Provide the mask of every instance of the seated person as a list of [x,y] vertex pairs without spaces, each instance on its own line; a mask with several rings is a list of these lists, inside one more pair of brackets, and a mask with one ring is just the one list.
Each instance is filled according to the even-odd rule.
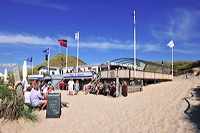
[[116,90],[116,86],[115,81],[111,82],[110,83],[110,96],[115,96],[116,92],[115,94]]
[[31,104],[30,97],[31,89],[33,88],[29,87],[28,87],[24,93],[24,103]]
[[96,92],[95,90],[96,95],[98,95],[100,90],[100,87],[101,83],[99,82],[97,82],[97,84],[95,88]]
[[91,92],[95,92],[96,90],[96,84],[95,86],[94,82],[92,82],[89,89]]
[[104,88],[103,83],[100,82],[99,91],[99,93],[103,94],[103,90]]
[[42,88],[42,92],[43,94],[47,93],[48,87],[48,86],[45,82],[45,84]]
[[110,94],[110,88],[107,82],[105,80],[104,82],[104,86],[103,84],[104,89],[103,90],[103,94],[111,95]]
[[133,80],[130,84],[132,86],[136,85],[135,84]]
[[110,95],[112,96],[116,96],[116,86],[115,81],[114,81],[110,83]]
[[114,80],[113,82],[112,87],[115,87],[116,89],[116,84]]
[[47,100],[44,100],[44,98],[38,90],[38,86],[35,86],[33,91],[31,92],[30,97],[31,105],[34,106],[38,106],[42,105],[41,110],[45,110],[43,109],[45,108],[47,104]]
[[50,85],[47,91],[47,93],[54,93],[55,91],[54,92],[54,87],[51,85]]
[[54,88],[51,84],[48,88],[47,92],[43,94],[44,98],[44,100],[47,100],[47,97],[48,93],[54,93],[55,91],[54,92]]
[[54,87],[51,85],[50,85],[47,91],[44,95],[48,95],[48,93],[54,93],[55,91],[54,92]]
[[89,93],[91,91],[92,87],[92,83],[88,83],[87,86]]

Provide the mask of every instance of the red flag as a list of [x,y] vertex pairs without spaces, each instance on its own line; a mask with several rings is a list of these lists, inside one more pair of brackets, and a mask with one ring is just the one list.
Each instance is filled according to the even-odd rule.
[[67,40],[58,40],[58,41],[60,45],[60,46],[67,47]]

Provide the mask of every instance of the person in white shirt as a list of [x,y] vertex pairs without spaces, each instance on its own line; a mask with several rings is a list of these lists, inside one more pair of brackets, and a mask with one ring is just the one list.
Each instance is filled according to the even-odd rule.
[[72,78],[71,77],[68,83],[68,87],[69,95],[73,95],[73,90],[74,82]]
[[48,92],[46,93],[54,93],[55,91],[54,92],[54,88],[51,84],[48,89]]
[[31,88],[32,87],[27,87],[26,91],[24,93],[24,103],[32,104],[31,103],[30,98]]
[[45,82],[45,84],[42,88],[42,93],[45,94],[46,94],[48,89],[48,86]]
[[46,98],[43,99],[47,99],[48,95],[48,93],[54,93],[55,91],[54,92],[54,87],[51,85],[49,85],[47,92],[42,95]]

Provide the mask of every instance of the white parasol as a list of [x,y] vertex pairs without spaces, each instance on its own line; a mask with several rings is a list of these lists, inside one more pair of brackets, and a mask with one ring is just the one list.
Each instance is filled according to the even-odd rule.
[[28,62],[24,61],[23,66],[23,78],[22,82],[24,85],[24,91],[26,91],[27,86],[28,88],[27,75],[28,75],[27,72],[27,63]]
[[5,69],[4,74],[4,84],[7,84],[8,83],[7,76],[8,78],[7,70],[8,69]]

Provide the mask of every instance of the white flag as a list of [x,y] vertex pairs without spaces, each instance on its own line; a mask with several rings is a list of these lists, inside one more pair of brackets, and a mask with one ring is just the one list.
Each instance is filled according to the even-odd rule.
[[171,48],[175,47],[174,46],[173,40],[172,40],[166,45],[169,46]]
[[79,39],[79,30],[76,34],[75,32],[75,40],[78,41]]

